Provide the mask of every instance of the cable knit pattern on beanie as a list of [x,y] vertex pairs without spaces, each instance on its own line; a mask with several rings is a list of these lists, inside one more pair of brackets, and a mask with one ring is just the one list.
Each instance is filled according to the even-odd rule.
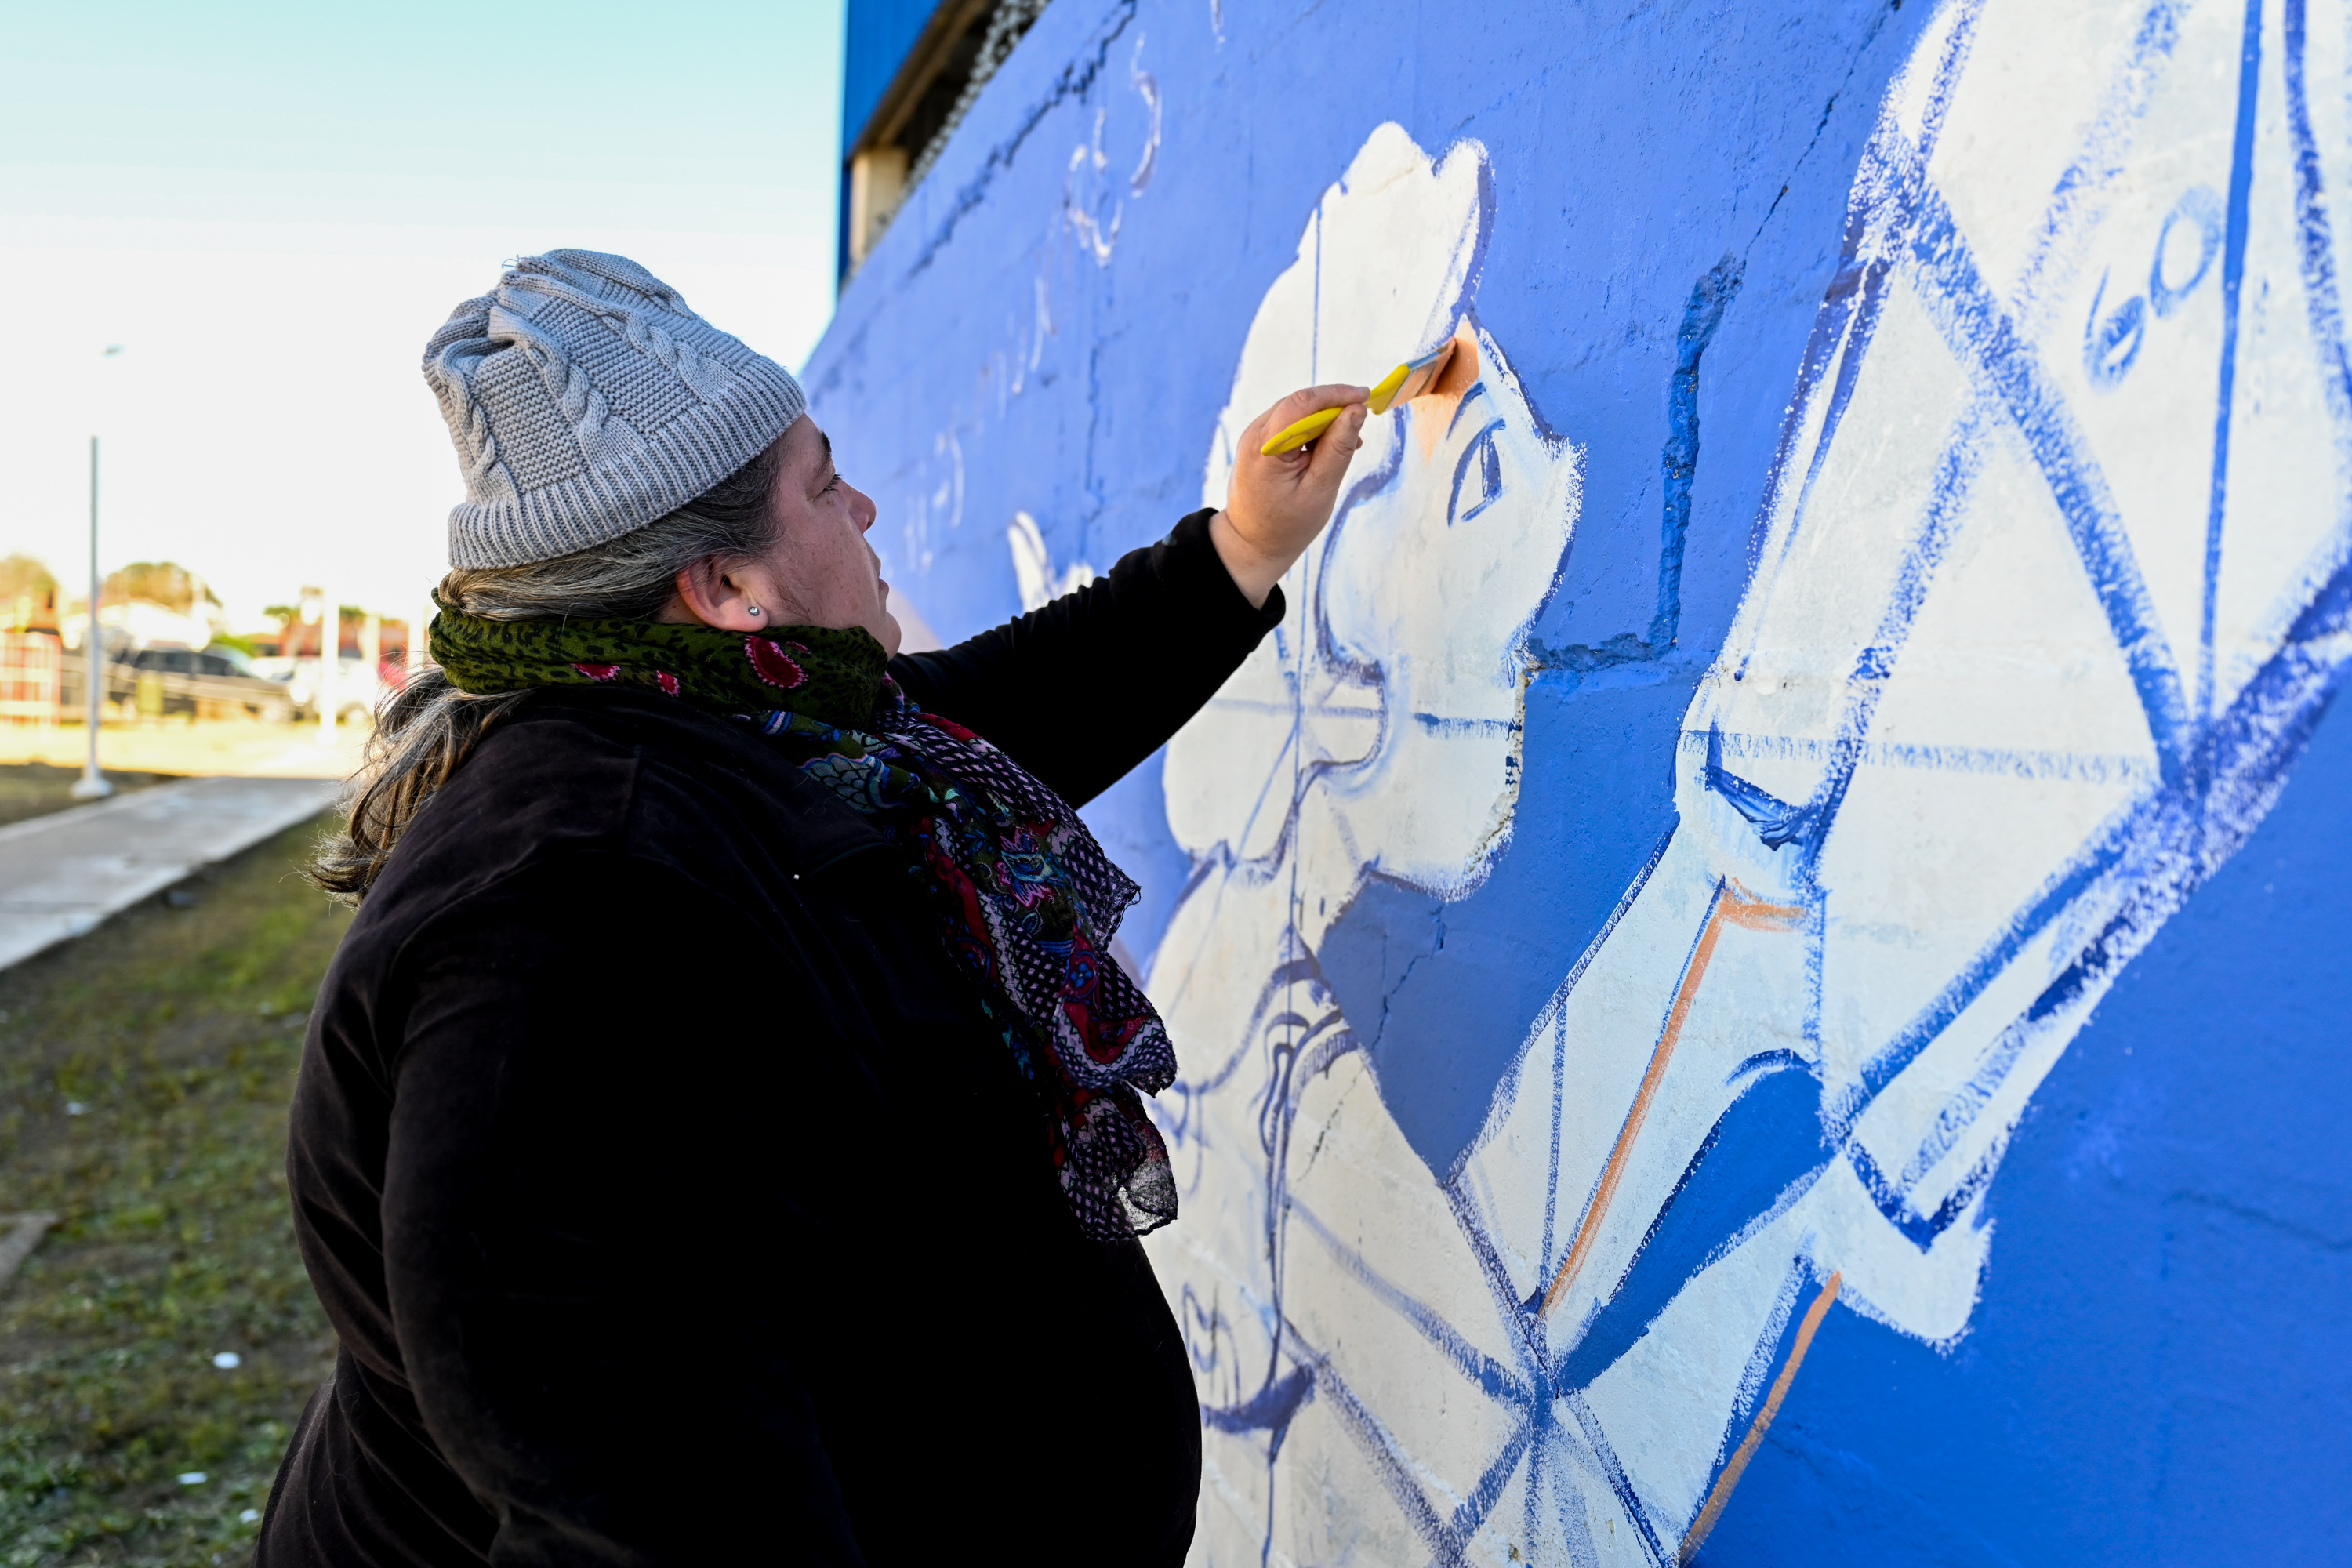
[[510,262],[495,293],[461,303],[426,345],[422,366],[449,427],[466,484],[466,499],[450,512],[450,563],[461,568],[511,566],[572,553],[643,527],[700,494],[755,457],[805,412],[805,395],[789,372],[695,315],[677,292],[628,258],[588,251],[559,250]]

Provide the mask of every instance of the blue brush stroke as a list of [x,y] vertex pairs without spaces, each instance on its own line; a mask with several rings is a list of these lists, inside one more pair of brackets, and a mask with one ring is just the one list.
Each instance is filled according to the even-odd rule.
[[1670,1194],[1618,1284],[1561,1360],[1554,1377],[1562,1388],[1584,1389],[1628,1352],[1689,1281],[1753,1228],[1757,1221],[1782,1211],[1811,1187],[1833,1155],[1821,1121],[1821,1083],[1810,1068],[1798,1065],[1767,1070],[1751,1081],[1715,1123]]
[[1982,461],[1984,412],[1980,399],[1957,416],[1939,453],[1927,506],[1896,578],[1890,605],[1883,613],[1870,642],[1857,656],[1844,689],[1829,766],[1807,805],[1797,880],[1805,892],[1818,901],[1818,861],[1867,748],[1869,731],[1895,663],[1955,536]]
[[1807,839],[1816,831],[1822,814],[1810,807],[1794,805],[1727,771],[1723,764],[1723,737],[1719,727],[1709,727],[1703,776],[1708,789],[1723,797],[1756,829],[1759,840],[1775,850],[1788,844]]
[[1637,1535],[1637,1542],[1656,1568],[1664,1568],[1672,1557],[1660,1542],[1646,1507],[1624,1472],[1602,1426],[1580,1391],[1563,1391],[1559,1396],[1590,1448],[1591,1458]]
[[1306,1367],[1294,1367],[1289,1373],[1268,1381],[1249,1400],[1225,1407],[1202,1406],[1202,1422],[1214,1430],[1233,1434],[1264,1431],[1273,1434],[1276,1445],[1299,1409],[1314,1396],[1315,1375]]
[[[1960,15],[1948,33],[1923,105],[1921,132],[1916,140],[1904,137],[1890,118],[1885,118],[1864,153],[1856,187],[1885,179],[1887,187],[1876,200],[1855,199],[1849,207],[1840,268],[1827,290],[1791,408],[1805,406],[1829,361],[1814,354],[1835,347],[1835,374],[1821,428],[1796,498],[1795,515],[1802,520],[1852,399],[1885,307],[1894,246],[1911,224],[1916,192],[1924,184],[1926,166],[1938,141],[1950,98],[1969,53],[1983,0],[1962,0]],[[1800,421],[1790,420],[1759,517],[1771,517],[1788,454],[1800,432]],[[1793,543],[1797,530],[1791,528],[1782,542],[1782,560]]]
[[2318,147],[2313,131],[2305,77],[2305,0],[2287,0],[2284,16],[2284,71],[2289,130],[2294,147],[2298,260],[2315,342],[2320,352],[2323,390],[2335,425],[2338,480],[2347,486],[2338,519],[2352,515],[2352,357],[2347,355]]
[[[1312,1369],[1319,1395],[1374,1468],[1393,1501],[1442,1568],[1466,1568],[1465,1542],[1448,1518],[1441,1517],[1415,1477],[1413,1464],[1400,1449],[1392,1435],[1351,1390],[1323,1354],[1308,1349],[1294,1324],[1288,1335],[1299,1347],[1300,1365]],[[1507,1444],[1524,1444],[1524,1425]]]
[[[2233,410],[2241,293],[2248,237],[2259,78],[2263,0],[2248,0],[2243,27],[2231,182],[2226,208],[2222,289],[2222,337],[2220,355],[2200,608],[2200,637],[2197,679],[2197,719],[2202,724],[2210,716],[2214,695],[2214,637],[2227,493],[2231,426]],[[2300,38],[2290,38],[2290,52],[2300,59]]]
[[1668,413],[1669,436],[1660,460],[1664,498],[1657,605],[1645,639],[1654,655],[1664,651],[1676,641],[1681,612],[1681,582],[1691,510],[1691,492],[1699,453],[1698,405],[1701,362],[1744,278],[1744,262],[1727,255],[1695,284],[1676,336],[1676,361],[1670,381]]
[[[1722,759],[1748,758],[1806,762],[1850,761],[1853,764],[1946,773],[2001,776],[2022,780],[2057,780],[2100,784],[2125,784],[2144,787],[2156,780],[2151,761],[2140,755],[2003,747],[1951,746],[1903,742],[1864,742],[1847,744],[1824,739],[1720,731],[1719,726],[1711,731],[1685,731],[1682,744]],[[1712,750],[1711,735],[1720,735],[1720,751]]]
[[1970,247],[1939,193],[1930,186],[1922,195],[1921,222],[1909,247],[1922,281],[1919,297],[1952,350],[1982,387],[1996,396],[2026,442],[2068,529],[2139,696],[2165,774],[2175,775],[2189,721],[2178,669],[2117,507],[2084,437],[2011,312],[1998,302],[1978,271]]
[[1440,1314],[1394,1285],[1369,1265],[1359,1250],[1344,1242],[1305,1205],[1292,1198],[1287,1207],[1291,1217],[1307,1227],[1349,1275],[1380,1301],[1422,1334],[1462,1376],[1496,1403],[1518,1409],[1528,1408],[1534,1397],[1528,1383],[1472,1344]]

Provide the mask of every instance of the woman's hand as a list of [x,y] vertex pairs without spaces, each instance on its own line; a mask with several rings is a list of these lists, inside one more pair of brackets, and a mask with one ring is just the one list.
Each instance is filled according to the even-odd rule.
[[[1238,445],[1225,508],[1210,521],[1211,539],[1236,585],[1255,606],[1263,606],[1272,588],[1329,521],[1345,471],[1360,445],[1370,388],[1360,385],[1327,384],[1293,393],[1259,416],[1244,432]],[[1345,412],[1308,447],[1271,457],[1262,455],[1259,448],[1275,434],[1310,414],[1338,405]]]

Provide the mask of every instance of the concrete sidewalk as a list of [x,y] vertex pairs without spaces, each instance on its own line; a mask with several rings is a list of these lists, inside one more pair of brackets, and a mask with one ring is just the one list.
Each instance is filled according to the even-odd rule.
[[[333,745],[320,743],[317,725],[228,721],[189,723],[174,720],[103,726],[100,745],[102,765],[108,768],[191,776],[347,778],[359,767],[371,731],[367,724],[340,725]],[[78,769],[83,764],[88,734],[79,723],[47,727],[0,725],[0,764],[34,762]]]
[[215,776],[164,784],[0,827],[0,970],[91,929],[110,916],[183,879],[203,867],[228,858],[326,810],[342,786],[331,779]]

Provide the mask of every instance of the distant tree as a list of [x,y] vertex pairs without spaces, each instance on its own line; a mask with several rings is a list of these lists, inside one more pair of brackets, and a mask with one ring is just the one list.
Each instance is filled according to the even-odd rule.
[[57,581],[42,563],[31,556],[22,553],[13,553],[0,559],[0,605],[12,606],[17,598],[29,595],[37,604],[48,605],[58,589]]
[[15,553],[0,559],[0,629],[22,630],[30,627],[54,627],[56,623],[58,585],[53,576],[39,561],[28,555]]
[[120,603],[133,599],[155,604],[184,616],[194,609],[199,598],[216,605],[219,601],[202,579],[177,563],[134,563],[106,577],[101,589],[102,602]]
[[[278,621],[282,629],[292,625],[301,616],[300,608],[296,605],[280,604],[266,606],[262,612],[265,616]],[[352,605],[340,605],[340,617],[345,624],[362,622],[368,613],[362,607]]]

